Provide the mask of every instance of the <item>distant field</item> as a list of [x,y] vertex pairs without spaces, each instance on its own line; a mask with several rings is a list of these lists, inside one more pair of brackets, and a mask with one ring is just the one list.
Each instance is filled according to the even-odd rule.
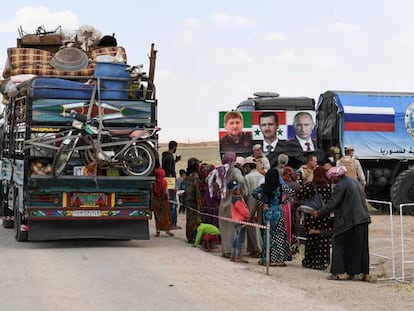
[[[181,154],[181,161],[177,162],[176,167],[177,175],[179,170],[180,169],[187,169],[187,162],[189,158],[193,157],[197,158],[203,162],[216,165],[220,165],[221,162],[219,153],[218,142],[212,141],[210,142],[203,142],[190,144],[182,143],[178,143],[177,154]],[[168,144],[162,143],[164,144],[160,144],[159,154],[161,159],[161,153],[168,150]]]

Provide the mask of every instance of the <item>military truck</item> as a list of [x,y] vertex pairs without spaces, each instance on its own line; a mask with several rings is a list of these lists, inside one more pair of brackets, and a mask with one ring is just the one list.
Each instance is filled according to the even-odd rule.
[[[352,145],[355,150],[355,155],[361,163],[367,180],[366,191],[368,199],[384,201],[392,201],[395,209],[402,203],[414,202],[414,93],[384,92],[327,91],[320,95],[316,108],[317,137],[318,145],[333,158],[337,159],[344,154],[345,145]],[[375,207],[387,209],[386,205],[372,203]],[[405,213],[413,213],[413,208],[406,208]]]

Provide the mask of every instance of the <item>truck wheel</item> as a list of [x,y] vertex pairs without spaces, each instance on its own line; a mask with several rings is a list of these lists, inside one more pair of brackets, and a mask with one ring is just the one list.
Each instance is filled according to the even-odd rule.
[[15,210],[14,217],[15,238],[17,241],[22,242],[27,241],[28,239],[28,231],[25,230],[24,232],[22,229],[22,216],[17,206],[16,204],[14,210]]
[[4,214],[4,199],[3,190],[2,181],[0,181],[0,216],[3,216]]
[[14,187],[9,185],[7,193],[7,198],[4,198],[3,202],[3,209],[4,213],[3,220],[3,227],[6,228],[13,228],[14,226],[13,214],[13,210],[9,210],[9,206],[13,206],[15,198],[15,194]]
[[145,143],[138,143],[129,147],[124,153],[124,165],[123,172],[130,176],[147,176],[151,174],[154,169],[155,165],[156,155],[152,147]]
[[26,230],[22,232],[22,216],[19,210],[19,206],[17,200],[17,192],[18,191],[14,190],[13,208],[14,214],[14,219],[15,239],[18,241],[27,241],[28,239],[28,233]]
[[[399,211],[399,205],[403,203],[414,203],[414,169],[410,169],[402,172],[398,175],[393,184],[391,188],[390,194],[392,202],[395,208]],[[411,206],[403,208],[403,214],[414,215],[414,206]]]

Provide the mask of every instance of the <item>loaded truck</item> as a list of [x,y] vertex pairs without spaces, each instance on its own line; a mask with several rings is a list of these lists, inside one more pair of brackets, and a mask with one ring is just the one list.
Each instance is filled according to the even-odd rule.
[[[317,134],[318,146],[336,159],[344,154],[345,145],[352,145],[364,171],[367,181],[365,190],[368,199],[379,201],[392,201],[394,209],[398,209],[400,204],[414,202],[414,93],[381,92],[331,91],[327,91],[320,95],[316,108]],[[387,209],[387,205],[373,202],[373,206]],[[413,208],[405,208],[404,213],[413,213]]]
[[14,228],[16,241],[91,238],[120,239],[149,239],[149,228],[151,191],[154,180],[153,172],[158,155],[157,102],[154,83],[156,52],[153,43],[149,54],[149,73],[144,72],[143,66],[131,66],[127,63],[126,50],[116,44],[92,45],[85,48],[62,46],[61,35],[54,32],[39,32],[30,35],[24,34],[17,40],[17,46],[7,50],[7,65],[3,73],[5,81],[2,91],[5,108],[3,114],[1,168],[3,227]]

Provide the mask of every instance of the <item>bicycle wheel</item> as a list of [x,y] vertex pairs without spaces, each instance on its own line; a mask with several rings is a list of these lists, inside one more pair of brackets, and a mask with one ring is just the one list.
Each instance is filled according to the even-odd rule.
[[66,144],[62,144],[55,157],[52,165],[53,167],[53,174],[56,176],[61,176],[65,170],[69,161],[71,158],[74,151],[74,148],[75,140],[71,140]]
[[145,143],[138,143],[134,145],[127,148],[123,155],[124,161],[122,169],[125,174],[131,176],[147,176],[151,174],[155,166],[156,154],[152,147]]

